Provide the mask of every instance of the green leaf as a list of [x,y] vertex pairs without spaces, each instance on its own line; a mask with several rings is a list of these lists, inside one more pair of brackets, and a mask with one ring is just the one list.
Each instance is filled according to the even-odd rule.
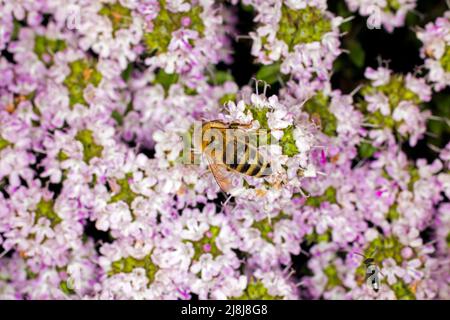
[[111,198],[110,203],[118,202],[119,201],[123,201],[128,204],[131,208],[131,205],[134,200],[134,199],[139,195],[132,191],[132,190],[129,183],[129,179],[132,179],[132,175],[133,174],[129,173],[125,176],[125,178],[118,180],[116,182],[120,187],[120,191]]
[[234,79],[230,71],[216,70],[213,74],[210,80],[212,84],[221,85],[228,81],[234,81]]
[[280,146],[281,144],[283,154],[289,156],[287,157],[291,157],[299,153],[298,149],[295,143],[295,140],[293,135],[294,127],[292,126],[288,126],[287,128],[283,130],[284,134],[280,141]]
[[122,124],[123,126],[123,116],[119,111],[115,110],[114,110],[111,115],[111,117],[115,120],[117,124],[121,126]]
[[265,81],[269,84],[273,84],[277,82],[280,74],[280,63],[274,63],[274,64],[262,66],[258,71],[256,75],[256,79]]
[[155,19],[152,20],[153,28],[151,32],[144,33],[143,38],[148,53],[154,54],[158,54],[166,52],[172,39],[172,33],[180,29],[183,26],[181,22],[183,18],[189,18],[191,22],[189,26],[189,30],[195,30],[203,37],[205,26],[202,18],[203,6],[196,4],[192,4],[190,10],[181,12],[173,12],[167,9],[166,0],[159,0],[159,12]]
[[118,30],[127,28],[131,25],[132,19],[131,9],[124,7],[117,2],[112,4],[106,4],[100,9],[99,14],[108,18],[111,22],[113,29],[114,35]]
[[360,158],[365,159],[371,158],[373,155],[377,150],[378,149],[368,143],[362,142],[358,148],[358,153]]
[[348,45],[350,52],[349,57],[353,64],[359,68],[363,68],[365,61],[365,54],[364,50],[361,45],[358,41],[350,41],[349,40]]
[[170,74],[165,72],[163,69],[160,69],[155,78],[155,83],[161,84],[163,87],[166,93],[167,94],[172,84],[178,83],[179,75],[175,73]]
[[0,151],[9,146],[10,144],[10,142],[0,137]]
[[83,130],[79,131],[75,137],[76,140],[82,143],[83,147],[83,160],[87,163],[89,163],[91,159],[96,158],[94,157],[100,158],[102,154],[103,148],[103,146],[95,144],[95,140],[92,131],[87,129]]
[[131,63],[129,64],[128,64],[127,68],[122,72],[121,76],[124,81],[128,81],[130,78],[132,74],[134,67],[132,63]]
[[323,195],[311,197],[307,198],[305,205],[314,207],[319,208],[322,203],[327,202],[333,204],[337,203],[336,196],[336,189],[330,186],[325,191]]
[[52,200],[47,201],[43,199],[41,199],[41,200],[37,205],[37,207],[35,211],[35,223],[37,223],[40,218],[43,217],[47,218],[51,223],[52,228],[59,224],[62,220],[57,214],[54,209],[54,201]]

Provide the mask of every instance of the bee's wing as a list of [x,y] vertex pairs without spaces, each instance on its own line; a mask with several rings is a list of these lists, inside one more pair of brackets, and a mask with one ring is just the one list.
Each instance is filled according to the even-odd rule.
[[211,171],[217,183],[222,190],[226,193],[228,193],[231,188],[231,181],[225,168],[221,164],[217,164],[212,158],[207,156],[208,163],[210,171]]

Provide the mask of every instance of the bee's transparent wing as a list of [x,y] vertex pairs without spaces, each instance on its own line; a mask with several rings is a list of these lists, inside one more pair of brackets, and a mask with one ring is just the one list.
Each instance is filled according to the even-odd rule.
[[225,167],[221,164],[216,163],[212,158],[207,156],[207,157],[209,168],[213,175],[217,183],[222,190],[226,193],[228,193],[231,188],[231,180],[228,175],[228,173]]

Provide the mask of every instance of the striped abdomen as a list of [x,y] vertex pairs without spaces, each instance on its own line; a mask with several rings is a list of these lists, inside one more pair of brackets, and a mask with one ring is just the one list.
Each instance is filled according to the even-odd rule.
[[249,135],[243,135],[226,142],[224,148],[223,161],[228,169],[251,176],[260,177],[270,175],[271,171],[270,168],[270,164],[258,150],[255,146],[250,143]]

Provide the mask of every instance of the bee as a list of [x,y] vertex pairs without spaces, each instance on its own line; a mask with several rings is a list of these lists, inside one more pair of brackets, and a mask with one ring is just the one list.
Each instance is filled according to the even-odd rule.
[[262,177],[269,176],[272,172],[270,163],[264,155],[257,149],[257,135],[268,137],[257,130],[250,130],[252,124],[230,123],[226,123],[219,120],[212,120],[202,124],[201,129],[194,139],[194,149],[204,155],[208,162],[208,166],[216,181],[219,186],[224,192],[228,193],[231,188],[231,180],[228,173],[236,173],[256,177]]
[[366,284],[370,287],[376,292],[378,292],[380,288],[380,279],[378,275],[381,274],[381,273],[378,266],[375,262],[374,257],[377,250],[375,250],[371,255],[370,257],[366,257],[365,255],[355,252],[355,254],[359,255],[365,258],[363,262],[366,268],[365,276],[365,280]]

